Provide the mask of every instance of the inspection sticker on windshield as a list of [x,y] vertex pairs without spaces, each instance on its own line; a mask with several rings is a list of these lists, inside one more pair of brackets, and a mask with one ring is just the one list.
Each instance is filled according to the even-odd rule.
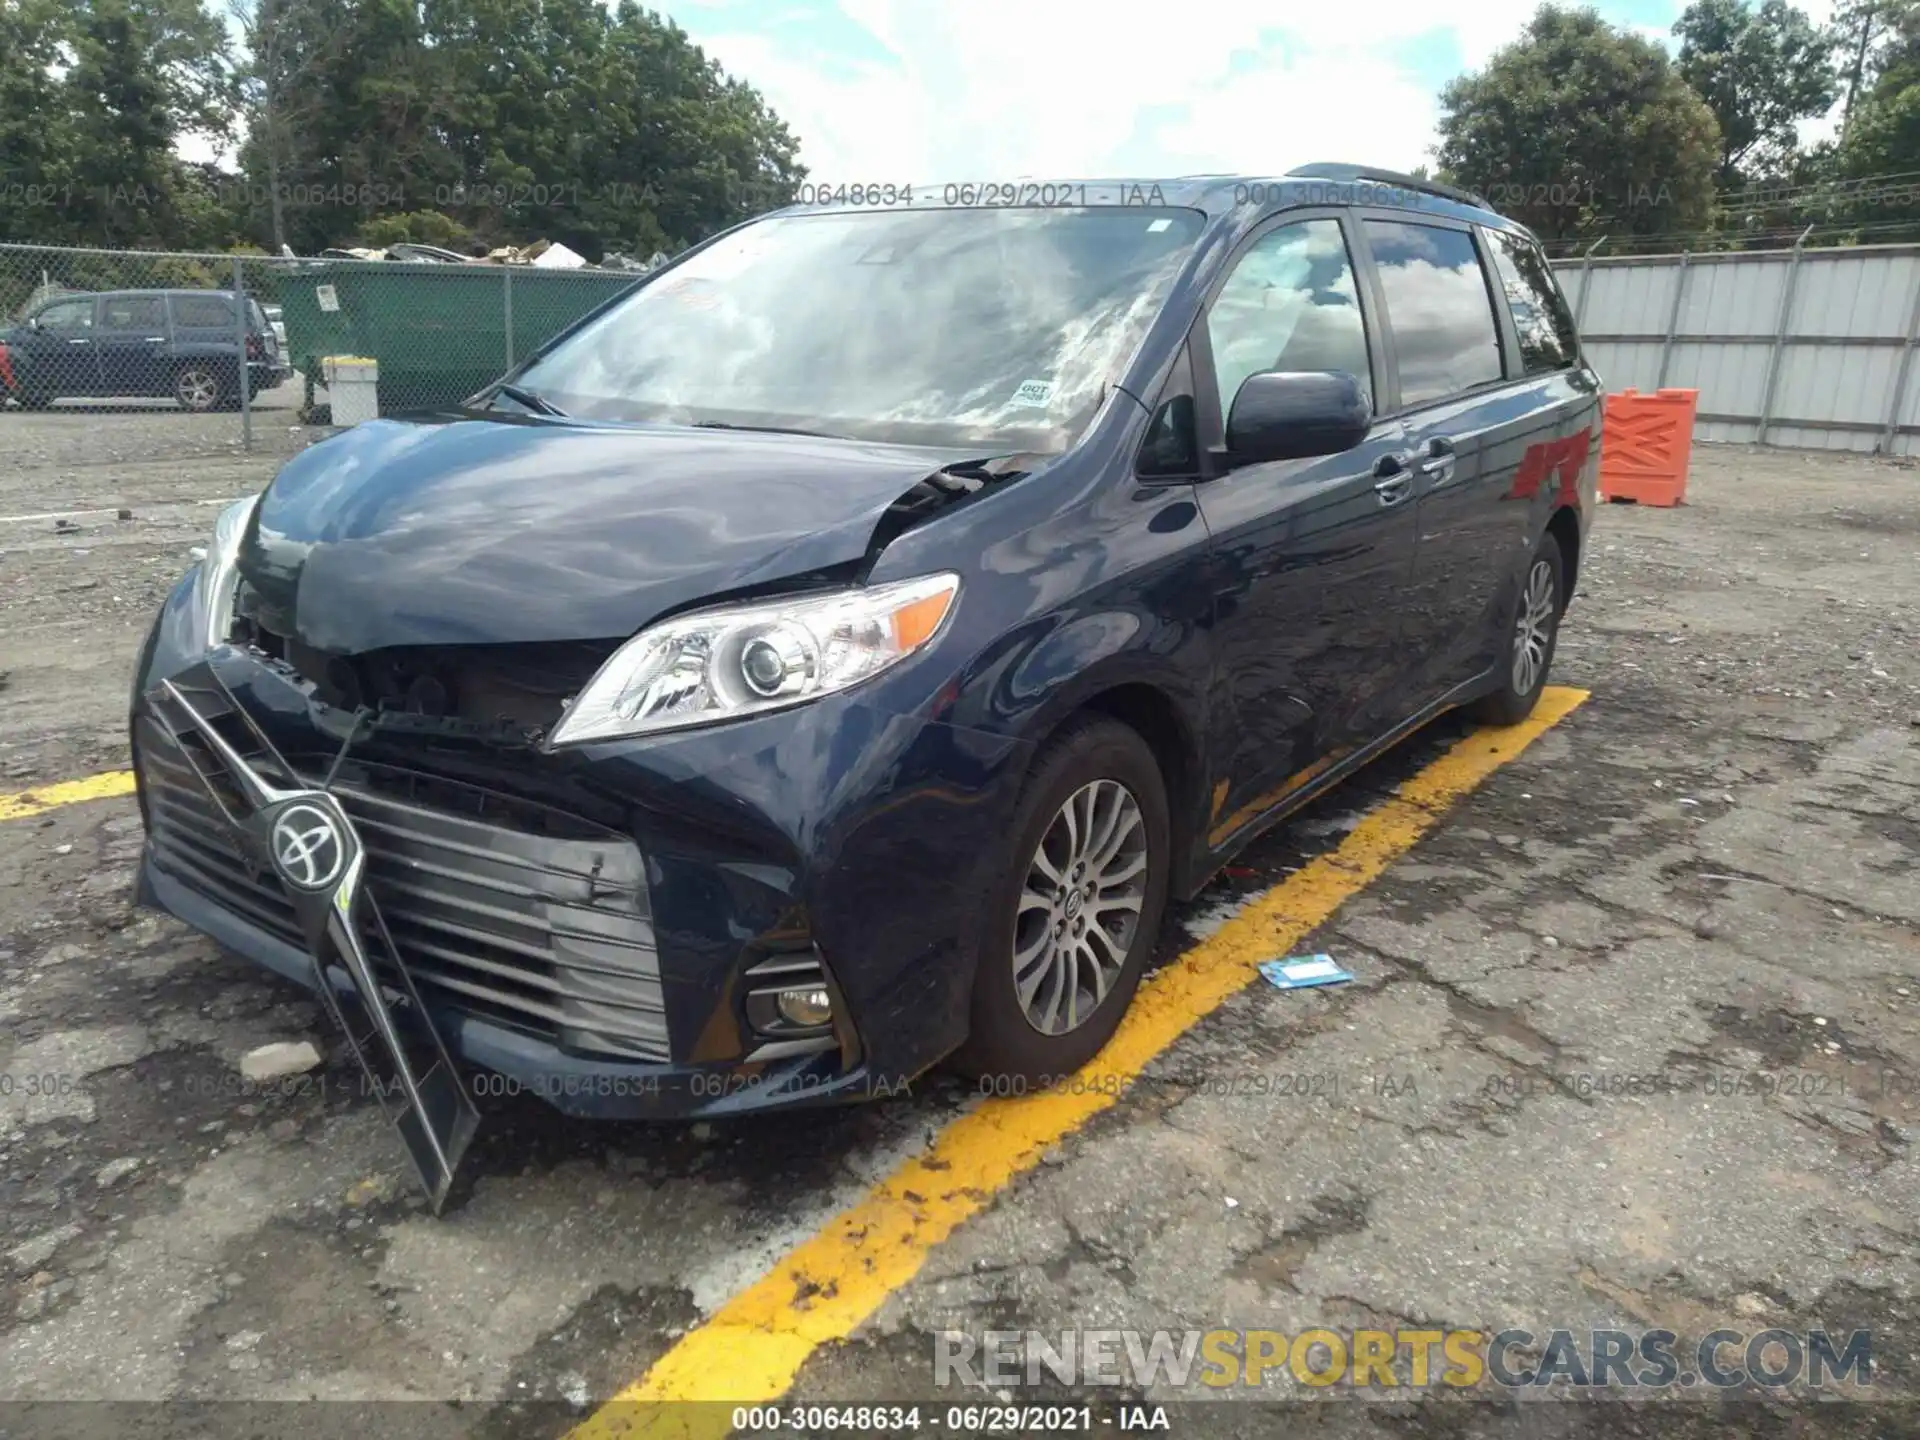
[[1017,406],[1044,408],[1050,404],[1055,388],[1053,382],[1034,379],[1030,379],[1023,382],[1015,391],[1010,403]]

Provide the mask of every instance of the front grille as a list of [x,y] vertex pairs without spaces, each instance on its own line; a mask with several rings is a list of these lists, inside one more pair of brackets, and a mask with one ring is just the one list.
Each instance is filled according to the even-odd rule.
[[[368,891],[402,964],[429,1002],[515,1028],[580,1054],[665,1062],[670,1053],[642,855],[630,839],[576,817],[442,777],[349,760],[335,778],[331,792],[355,822],[367,853]],[[303,937],[276,875],[252,870],[185,755],[163,728],[143,717],[135,732],[136,759],[146,796],[154,861],[167,875],[280,939],[304,947]],[[318,784],[316,775],[281,776],[290,784]],[[362,921],[371,938],[378,923],[370,913]],[[368,953],[384,958],[385,947],[373,942]]]

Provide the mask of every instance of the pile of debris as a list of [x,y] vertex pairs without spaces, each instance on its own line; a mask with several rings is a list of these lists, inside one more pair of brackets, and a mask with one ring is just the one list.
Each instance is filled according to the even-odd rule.
[[[457,264],[524,265],[545,269],[590,269],[588,261],[564,243],[543,239],[523,247],[503,246],[481,254],[467,255],[442,247],[416,242],[398,243],[385,248],[335,247],[322,250],[317,258]],[[645,262],[620,252],[608,252],[599,268],[645,273],[665,263],[669,256],[658,250]],[[289,248],[283,247],[285,258],[295,258]]]
[[524,247],[502,247],[489,252],[485,258],[488,263],[528,265],[545,269],[576,269],[585,267],[588,261],[562,243],[543,239]]
[[638,273],[647,273],[665,264],[670,257],[663,251],[656,250],[648,259],[642,260],[622,252],[608,252],[603,258],[600,268],[620,270]]

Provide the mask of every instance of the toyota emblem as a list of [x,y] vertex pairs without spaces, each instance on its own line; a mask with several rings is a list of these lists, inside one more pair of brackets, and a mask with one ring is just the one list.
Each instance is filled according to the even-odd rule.
[[269,849],[277,871],[289,884],[306,891],[322,891],[336,882],[345,864],[346,848],[338,822],[325,810],[310,804],[293,804],[281,812],[272,825]]

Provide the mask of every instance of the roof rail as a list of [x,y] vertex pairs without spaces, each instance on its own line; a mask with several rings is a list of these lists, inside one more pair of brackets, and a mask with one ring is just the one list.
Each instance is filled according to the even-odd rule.
[[1366,182],[1408,189],[1430,194],[1482,209],[1492,208],[1484,198],[1464,189],[1398,172],[1372,167],[1330,162],[1322,162],[1299,166],[1287,172],[1287,178],[1314,179],[1347,183]]

